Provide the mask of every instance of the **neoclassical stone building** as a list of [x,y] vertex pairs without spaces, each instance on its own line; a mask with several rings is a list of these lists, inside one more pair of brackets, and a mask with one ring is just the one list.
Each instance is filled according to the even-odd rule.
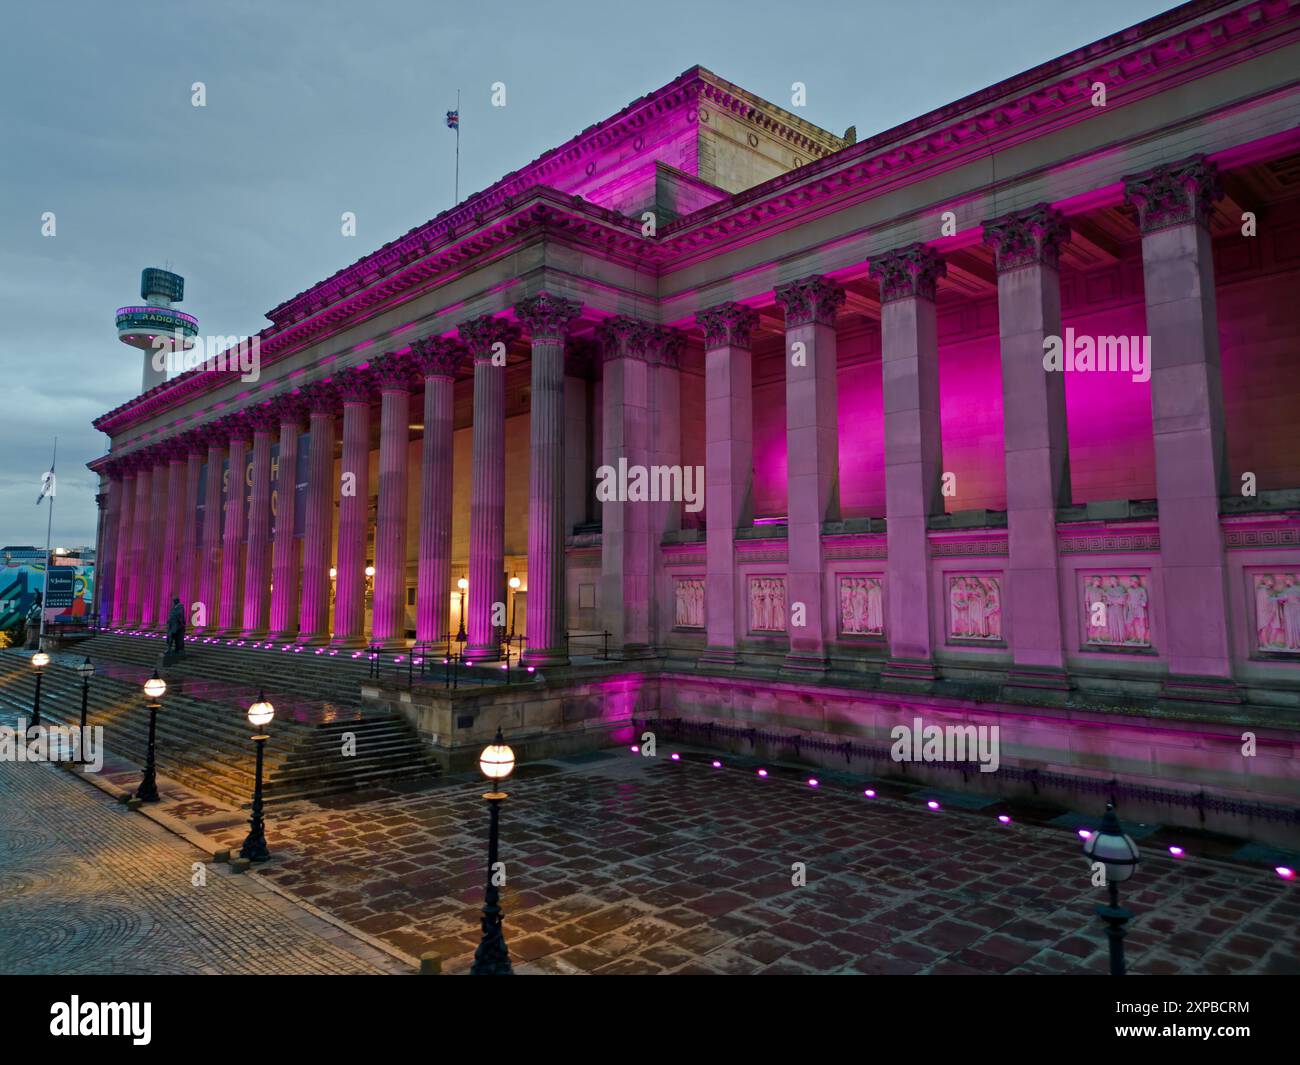
[[[607,719],[654,712],[836,736],[869,735],[914,711],[1003,724],[1004,760],[1295,802],[1300,661],[1300,5],[1286,0],[1197,0],[861,142],[834,135],[698,67],[269,312],[258,382],[197,370],[167,381],[96,420],[111,446],[91,467],[101,473],[101,617],[116,628],[159,628],[173,593],[202,608],[207,631],[338,646],[440,641],[459,628],[463,577],[469,657],[499,654],[494,603],[512,608],[548,683],[591,692],[565,634],[609,631],[616,661],[601,672]],[[600,466],[703,472],[703,509],[680,500],[597,498]],[[1259,734],[1258,756],[1238,756],[1243,721]]]

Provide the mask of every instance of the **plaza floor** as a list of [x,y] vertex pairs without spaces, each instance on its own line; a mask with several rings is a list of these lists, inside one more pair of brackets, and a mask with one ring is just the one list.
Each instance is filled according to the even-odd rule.
[[[1103,901],[1071,831],[996,821],[995,812],[932,812],[920,802],[864,797],[859,789],[811,786],[795,775],[758,777],[752,767],[712,767],[712,756],[643,758],[622,750],[525,767],[522,779],[511,779],[502,816],[503,900],[510,951],[522,971],[551,973],[754,973],[1005,974],[1106,973],[1106,941],[1094,908]],[[271,844],[276,856],[262,873],[313,904],[411,955],[438,953],[447,972],[464,972],[479,935],[487,821],[482,782],[472,781],[411,793],[339,800],[335,810],[306,805],[272,810]],[[1300,973],[1300,894],[1269,870],[1149,852],[1125,901],[1137,914],[1128,938],[1129,966],[1134,973]],[[803,863],[807,883],[795,887],[795,863]],[[231,827],[223,841],[237,844],[241,829]]]
[[[1102,901],[1072,831],[995,820],[996,809],[931,811],[914,797],[868,797],[839,781],[810,788],[804,776],[774,768],[767,778],[734,758],[718,769],[700,752],[646,759],[622,749],[521,767],[501,816],[507,939],[519,973],[723,973],[1012,974],[1105,973],[1107,945],[1094,909]],[[312,913],[312,908],[411,959],[435,953],[448,974],[466,972],[479,935],[487,821],[481,781],[448,779],[433,787],[388,790],[269,808],[272,860],[246,877],[209,864],[206,887],[191,886],[193,864],[205,855],[61,768],[3,762],[0,770],[0,972],[412,972]],[[1136,913],[1127,942],[1132,973],[1300,973],[1300,894],[1267,870],[1189,856],[1177,861],[1150,847],[1123,901]],[[247,816],[186,797],[166,808],[216,846],[239,847]],[[120,765],[110,776],[120,785],[135,774]]]

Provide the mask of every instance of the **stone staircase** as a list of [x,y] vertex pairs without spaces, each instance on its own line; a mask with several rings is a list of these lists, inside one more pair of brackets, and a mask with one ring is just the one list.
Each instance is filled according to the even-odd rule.
[[[438,774],[440,767],[405,719],[380,709],[362,708],[355,692],[366,671],[360,659],[327,677],[328,667],[287,662],[273,667],[254,651],[223,647],[206,651],[190,646],[184,663],[161,669],[168,686],[157,721],[157,761],[160,772],[195,790],[241,807],[251,803],[255,762],[246,710],[261,689],[277,708],[266,749],[264,792],[267,802],[288,802]],[[72,667],[88,655],[97,667],[88,699],[88,723],[104,726],[104,745],[116,755],[143,764],[147,746],[148,715],[141,687],[158,660],[161,640],[103,635],[80,642],[73,653],[56,655],[42,682],[42,718],[48,723],[75,725],[79,722],[81,682]],[[30,716],[35,680],[26,652],[4,651],[0,653],[0,709]],[[355,755],[342,754],[347,732],[354,737]]]

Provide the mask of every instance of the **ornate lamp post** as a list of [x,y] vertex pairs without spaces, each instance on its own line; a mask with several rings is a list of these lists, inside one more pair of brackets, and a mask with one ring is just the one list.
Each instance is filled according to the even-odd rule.
[[247,716],[250,724],[260,732],[250,738],[256,743],[256,761],[255,786],[249,832],[241,848],[240,856],[254,862],[265,862],[270,856],[265,837],[263,807],[263,780],[264,746],[269,737],[262,729],[269,724],[274,715],[274,707],[265,697],[264,692],[259,691],[259,695],[255,703],[249,708]]
[[1084,842],[1083,851],[1091,865],[1098,862],[1102,864],[1109,893],[1109,905],[1099,907],[1096,913],[1105,921],[1110,950],[1110,975],[1125,975],[1124,940],[1126,922],[1133,916],[1132,912],[1119,906],[1118,883],[1133,877],[1139,862],[1139,852],[1133,840],[1124,833],[1116,815],[1113,803],[1108,803],[1101,827]]
[[88,656],[84,662],[75,668],[82,681],[80,715],[81,738],[78,745],[79,755],[79,761],[85,764],[85,755],[84,748],[87,725],[88,688],[90,679],[94,674],[95,668]]
[[155,670],[153,676],[144,683],[143,690],[148,701],[149,717],[149,728],[145,770],[141,782],[134,797],[145,802],[158,802],[160,797],[157,789],[155,756],[156,724],[157,713],[160,708],[160,701],[166,690],[166,685]]
[[459,627],[456,639],[458,643],[463,645],[467,639],[467,635],[465,625],[465,605],[466,593],[468,586],[468,580],[463,577],[457,580],[457,586],[460,592],[459,613]]
[[44,668],[50,663],[49,655],[43,651],[38,651],[31,657],[30,662],[35,671],[36,678],[33,713],[31,722],[29,727],[33,728],[41,726],[41,687]]
[[[481,922],[483,935],[476,952],[471,971],[471,975],[513,975],[502,927],[503,915],[499,905],[499,891],[494,879],[498,859],[499,809],[508,794],[501,791],[489,791],[483,795],[490,807],[490,821],[488,877],[484,908]],[[480,758],[480,769],[491,782],[504,781],[513,771],[515,760],[513,751],[505,742],[499,727],[493,743],[484,749]]]

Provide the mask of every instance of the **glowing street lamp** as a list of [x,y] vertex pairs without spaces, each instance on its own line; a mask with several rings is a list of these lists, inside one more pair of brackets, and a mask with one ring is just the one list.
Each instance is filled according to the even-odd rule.
[[43,672],[50,661],[50,657],[46,652],[38,650],[29,660],[31,665],[34,669],[36,678],[33,712],[30,727],[39,727],[41,723],[41,688]]
[[[495,790],[483,794],[490,807],[490,826],[487,888],[481,924],[483,933],[471,970],[471,975],[514,975],[503,933],[503,915],[499,905],[499,893],[495,878],[498,861],[499,826],[499,811],[501,803],[508,797],[506,792]],[[495,785],[505,780],[513,771],[515,764],[514,752],[505,742],[499,727],[492,744],[485,748],[480,757],[480,769],[486,778]]]
[[155,758],[156,742],[156,721],[161,699],[166,691],[166,685],[155,668],[154,675],[143,684],[143,692],[148,700],[149,718],[149,726],[146,763],[141,782],[134,797],[144,802],[157,802],[160,798],[156,783],[156,763]]
[[250,821],[250,830],[240,850],[240,856],[254,862],[264,862],[270,858],[265,836],[263,786],[264,746],[269,737],[263,730],[269,725],[274,715],[274,708],[260,689],[257,699],[249,708],[247,715],[248,721],[259,732],[251,737],[256,746],[255,786]]
[[467,639],[465,624],[465,605],[466,593],[468,586],[468,580],[463,577],[458,579],[457,584],[460,593],[459,614],[459,628],[456,641],[463,645]]
[[1124,940],[1126,922],[1133,916],[1132,912],[1119,906],[1118,883],[1133,877],[1139,863],[1139,852],[1132,838],[1124,833],[1116,814],[1113,803],[1108,803],[1101,827],[1084,841],[1082,850],[1091,865],[1098,863],[1102,865],[1106,884],[1109,890],[1109,905],[1099,907],[1096,912],[1106,922],[1109,945],[1111,975],[1125,975]]
[[511,618],[509,642],[513,643],[516,631],[517,597],[518,591],[521,585],[521,579],[517,576],[512,576],[508,582],[509,587],[511,591]]

